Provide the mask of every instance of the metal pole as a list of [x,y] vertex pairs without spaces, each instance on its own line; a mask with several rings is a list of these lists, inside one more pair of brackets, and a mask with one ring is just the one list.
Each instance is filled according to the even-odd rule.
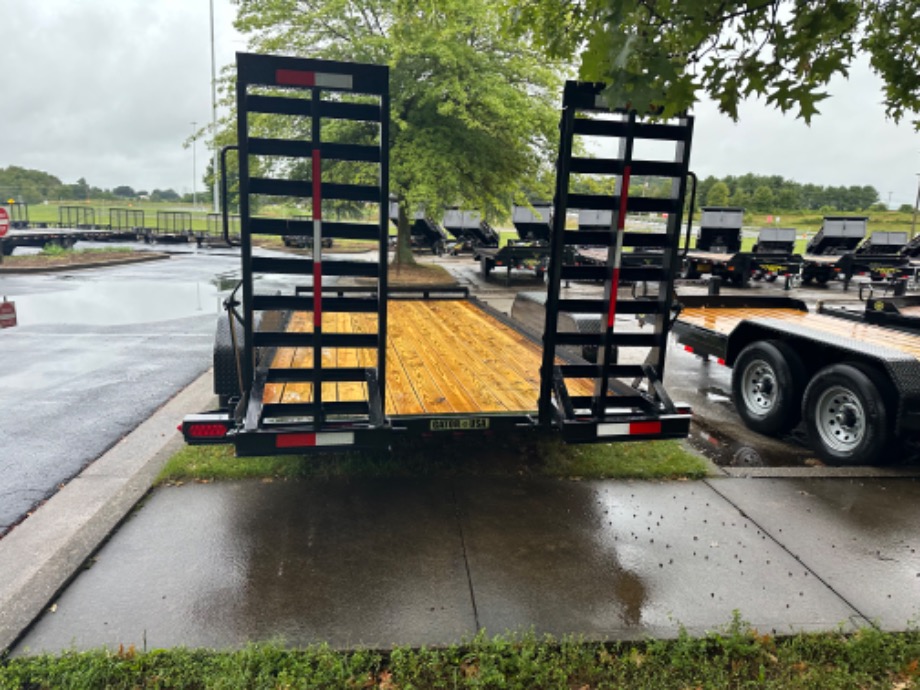
[[911,241],[915,237],[917,220],[918,210],[920,207],[920,173],[916,173],[918,177],[918,187],[917,194],[914,207],[912,225],[910,236]]
[[214,0],[210,0],[210,29],[211,51],[211,90],[212,112],[212,138],[213,158],[212,162],[213,188],[212,199],[213,197],[213,212],[218,213],[220,209],[219,205],[218,182],[218,157],[217,134],[217,109],[216,86],[215,30],[214,13]]
[[193,201],[193,211],[197,206],[197,200],[196,183],[197,179],[196,162],[196,147],[197,139],[196,135],[197,129],[197,122],[192,120],[191,124],[193,128],[192,139],[193,161],[193,183],[192,187]]

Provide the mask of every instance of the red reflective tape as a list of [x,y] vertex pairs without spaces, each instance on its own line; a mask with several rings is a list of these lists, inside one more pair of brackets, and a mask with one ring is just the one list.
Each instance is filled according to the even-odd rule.
[[691,347],[693,346],[685,345],[684,348],[685,351],[689,353],[693,353],[694,351],[695,350]]
[[661,435],[661,422],[657,421],[653,422],[632,422],[629,426],[629,431],[630,435]]
[[319,149],[314,149],[312,153],[312,191],[313,213],[313,220],[319,220],[322,218],[321,211],[321,158]]
[[618,288],[620,269],[618,265],[613,268],[612,279],[611,292],[608,310],[607,328],[613,327],[616,313],[616,306],[618,294]]
[[313,270],[313,299],[314,327],[318,329],[321,327],[322,319],[322,266],[320,261],[314,261]]
[[725,359],[721,358],[717,358],[717,363],[720,365],[725,365],[726,363]]
[[285,69],[277,69],[275,79],[278,85],[296,86],[311,87],[315,85],[315,72]]
[[629,194],[629,190],[631,170],[631,166],[628,165],[624,167],[622,178],[617,228],[622,231],[625,227],[625,221],[627,210],[627,202]]
[[299,433],[297,434],[281,434],[276,437],[276,448],[282,448],[307,447],[312,447],[316,445],[316,433]]

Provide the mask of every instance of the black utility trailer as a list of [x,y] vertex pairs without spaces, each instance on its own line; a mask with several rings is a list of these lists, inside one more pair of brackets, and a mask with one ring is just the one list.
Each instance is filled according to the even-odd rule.
[[109,208],[109,231],[105,239],[118,241],[142,239],[146,233],[146,226],[145,213],[142,209],[118,208]]
[[480,273],[486,280],[493,270],[499,268],[505,269],[510,282],[512,270],[523,270],[532,271],[538,278],[542,278],[546,271],[550,255],[550,238],[553,219],[553,204],[537,202],[530,206],[516,205],[512,207],[512,220],[519,238],[509,240],[504,246],[474,247],[474,259],[480,262]]
[[842,277],[847,288],[852,274],[851,255],[865,238],[868,218],[861,216],[825,216],[820,230],[809,240],[803,260],[801,276],[803,284],[808,285],[814,282],[822,286],[835,278]]
[[713,358],[732,368],[732,395],[737,412],[748,427],[765,435],[782,436],[804,421],[811,448],[828,464],[843,465],[879,464],[887,460],[895,440],[915,438],[920,430],[920,335],[875,325],[865,318],[842,318],[825,313],[810,313],[803,302],[782,297],[682,296],[678,298],[680,309],[674,328],[678,342],[697,355]]
[[[540,339],[529,339],[506,319],[468,298],[463,290],[391,289],[387,286],[389,125],[388,67],[276,56],[237,54],[237,130],[239,138],[242,282],[227,301],[227,314],[219,320],[215,358],[215,390],[223,404],[221,409],[186,417],[181,427],[189,444],[233,443],[239,455],[298,453],[390,446],[397,435],[555,430],[567,441],[583,443],[684,437],[688,432],[691,411],[672,402],[662,385],[693,122],[689,117],[654,123],[602,106],[602,85],[568,82],[564,91],[556,192],[557,226],[552,237],[545,325]],[[251,236],[290,232],[285,220],[256,215],[249,202],[252,195],[300,196],[312,199],[314,236],[375,241],[375,261],[325,258],[321,242],[314,241],[311,258],[254,256]],[[622,222],[628,202],[643,211],[668,214],[662,233],[625,233],[623,222],[592,237],[592,244],[609,247],[609,263],[599,267],[568,266],[563,260],[565,247],[579,241],[563,228],[567,205],[614,210]],[[250,162],[274,155],[310,160],[314,176],[308,181],[252,176]],[[624,181],[616,197],[570,194],[570,174],[593,167]],[[322,178],[324,160],[362,161],[373,168],[375,184],[352,184]],[[629,199],[629,171],[671,179],[671,193],[660,199]],[[581,134],[621,142],[620,156],[593,160],[572,155],[573,139]],[[327,221],[322,208],[329,198],[361,203],[377,219],[375,223]],[[628,270],[620,267],[620,249],[634,246],[662,248],[660,265]],[[604,291],[590,299],[561,299],[561,282],[568,278],[600,280]],[[603,323],[597,334],[559,332],[559,312],[592,315]],[[374,143],[329,139],[351,129],[324,126],[328,118],[361,122],[364,132],[377,130]],[[646,139],[669,144],[675,158],[670,161],[634,159],[632,147],[648,148]],[[619,288],[621,279],[654,281],[655,297],[636,301]],[[653,326],[641,334],[621,332],[619,315],[641,315]],[[563,347],[596,346],[597,363],[565,360]],[[263,118],[278,118],[288,138],[265,137],[256,129]],[[288,277],[288,287],[278,293],[278,280],[260,280],[267,275]],[[642,355],[638,359],[612,356],[629,351]]]
[[[224,221],[224,215],[220,213],[208,213],[206,219],[206,226],[204,231],[194,231],[195,240],[198,247],[225,248],[238,245],[240,233],[240,215],[230,215],[227,219],[227,234],[225,238]],[[282,238],[285,244],[289,246],[287,236]]]
[[182,211],[157,211],[157,216],[156,228],[146,228],[143,240],[147,243],[187,243],[194,237],[191,213]]
[[499,234],[491,225],[482,219],[480,212],[476,211],[464,210],[454,207],[445,210],[442,220],[442,225],[446,231],[452,235],[455,241],[449,247],[450,254],[455,256],[464,251],[473,251],[477,247],[497,247],[499,243]]

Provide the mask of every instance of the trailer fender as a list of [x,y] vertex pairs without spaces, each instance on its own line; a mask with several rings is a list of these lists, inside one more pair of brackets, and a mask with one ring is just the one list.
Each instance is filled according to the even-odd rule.
[[221,409],[227,407],[230,399],[240,395],[240,390],[237,366],[237,358],[243,356],[243,346],[244,334],[242,325],[234,320],[234,328],[237,347],[234,351],[229,314],[225,311],[219,315],[216,329],[213,354],[213,375],[214,393],[218,396]]

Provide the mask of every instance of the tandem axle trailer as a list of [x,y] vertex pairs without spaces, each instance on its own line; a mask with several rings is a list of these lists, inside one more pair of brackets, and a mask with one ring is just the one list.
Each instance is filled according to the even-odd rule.
[[811,448],[828,464],[843,465],[879,464],[887,459],[895,441],[913,438],[920,432],[920,334],[891,328],[894,318],[872,320],[852,314],[846,319],[827,312],[811,314],[803,302],[783,297],[757,298],[743,296],[679,297],[680,309],[674,329],[678,342],[697,355],[710,357],[732,368],[732,395],[737,412],[748,428],[767,435],[782,436],[804,421]]
[[[541,338],[530,338],[505,318],[457,291],[388,287],[389,159],[388,69],[382,66],[272,56],[237,54],[237,99],[242,282],[226,302],[227,312],[218,322],[213,376],[221,408],[186,417],[181,428],[189,444],[232,443],[239,456],[389,447],[397,433],[478,433],[511,429],[555,430],[566,442],[583,443],[684,437],[689,432],[690,410],[673,402],[662,385],[693,121],[688,117],[651,124],[631,113],[609,110],[601,100],[601,85],[569,82],[564,91],[555,205],[557,212],[549,251],[546,316]],[[563,228],[567,205],[615,211],[620,221],[611,229],[591,233],[591,244],[609,248],[605,266],[586,267],[566,264],[567,249],[584,239]],[[312,256],[272,257],[252,255],[253,234],[313,234]],[[312,208],[311,222],[259,216],[249,202],[252,195],[301,196]],[[572,193],[572,175],[601,164],[604,174],[622,179],[617,197]],[[626,141],[625,156],[588,160],[572,155],[573,138],[583,135]],[[305,159],[311,180],[258,177],[254,171],[276,169],[267,163],[250,167],[250,161],[275,156]],[[323,238],[375,241],[374,261],[324,256]],[[375,169],[371,185],[323,178],[329,160],[360,161]],[[672,186],[666,198],[629,198],[629,173],[670,178]],[[656,233],[624,232],[627,203],[642,211],[667,215],[667,223]],[[351,201],[377,222],[327,221],[323,210],[329,200]],[[674,159],[649,161],[632,157],[633,143],[645,139],[671,144]],[[636,268],[621,267],[622,248],[657,247],[660,263]],[[376,131],[376,140],[356,143],[331,138],[352,128],[324,126],[328,119],[360,121],[364,132]],[[562,280],[596,280],[603,292],[585,299],[564,299],[560,293]],[[594,333],[570,332],[558,317],[563,313],[590,315],[602,324]],[[655,282],[654,298],[633,299],[619,281]],[[258,127],[263,118],[292,118],[308,126],[295,137],[296,126],[281,126],[263,134]],[[641,333],[621,331],[622,315],[640,315],[652,327]],[[593,346],[597,361],[589,362],[568,353]],[[287,277],[289,288],[277,293],[278,275]],[[643,356],[617,359],[628,350]]]

